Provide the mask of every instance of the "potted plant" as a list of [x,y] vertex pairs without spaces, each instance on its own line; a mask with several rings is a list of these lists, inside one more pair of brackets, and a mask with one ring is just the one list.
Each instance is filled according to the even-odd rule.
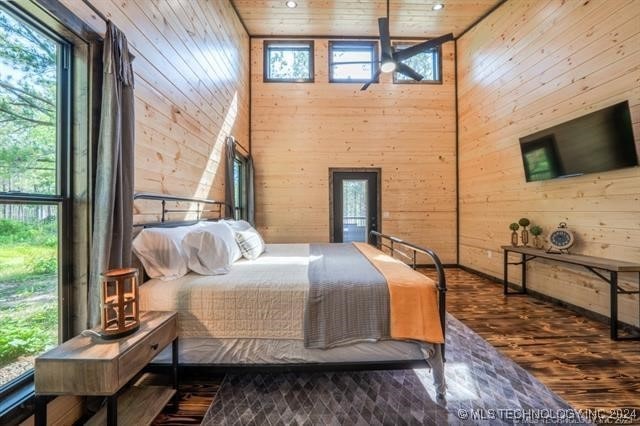
[[518,223],[523,228],[521,232],[521,237],[522,243],[525,247],[528,246],[529,238],[529,234],[526,228],[530,225],[530,220],[526,218],[521,218]]
[[537,225],[535,225],[531,227],[530,231],[531,233],[534,237],[534,244],[535,248],[539,249],[543,247],[542,246],[539,236],[543,233],[543,228]]
[[509,229],[512,230],[511,238],[511,242],[512,246],[516,247],[518,244],[518,236],[517,231],[520,227],[519,224],[514,222],[509,225]]

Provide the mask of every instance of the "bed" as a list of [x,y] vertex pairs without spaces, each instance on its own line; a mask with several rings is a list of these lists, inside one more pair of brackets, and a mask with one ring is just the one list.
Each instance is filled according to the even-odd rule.
[[[227,274],[219,275],[201,275],[191,272],[170,282],[155,278],[146,281],[140,288],[140,310],[178,311],[181,365],[220,369],[318,369],[431,367],[438,395],[444,395],[444,344],[446,283],[441,263],[432,251],[377,232],[371,232],[371,240],[376,246],[365,244],[267,244],[265,253],[254,260],[239,259]],[[196,210],[198,221],[203,211],[222,213],[223,205],[217,201],[137,193],[136,199],[160,201],[162,209],[159,222],[143,223],[140,227],[179,226],[185,223],[167,221],[168,214]],[[417,254],[429,255],[438,273],[438,281],[434,283],[393,256],[405,255],[415,270]],[[429,297],[418,309],[408,309],[417,293],[406,293],[416,278],[430,289],[420,290]],[[170,202],[191,203],[189,208],[167,208]],[[171,353],[159,354],[155,362],[169,362]]]

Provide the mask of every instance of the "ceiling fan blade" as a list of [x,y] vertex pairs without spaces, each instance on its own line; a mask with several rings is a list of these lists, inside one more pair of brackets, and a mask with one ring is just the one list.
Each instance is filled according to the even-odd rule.
[[367,82],[361,87],[361,91],[363,91],[367,90],[369,86],[373,83],[377,82],[378,79],[381,73],[382,72],[378,69],[374,75],[373,76],[371,80]]
[[450,41],[454,39],[453,34],[450,33],[446,35],[435,38],[398,51],[393,54],[393,59],[399,62],[403,61],[422,52],[426,51],[441,45],[446,42]]
[[388,18],[379,18],[379,28],[381,51],[381,55],[383,59],[393,57],[393,49],[391,45],[390,35],[389,28],[389,23]]
[[395,65],[397,65],[396,71],[400,73],[417,81],[421,81],[424,77],[420,74],[404,63],[399,62]]

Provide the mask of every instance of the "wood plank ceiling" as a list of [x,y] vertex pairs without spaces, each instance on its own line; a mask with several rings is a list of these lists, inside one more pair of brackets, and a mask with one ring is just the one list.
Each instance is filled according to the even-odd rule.
[[[296,0],[297,8],[288,8],[283,0],[231,0],[252,36],[378,36],[377,18],[386,16],[386,0]],[[457,36],[502,0],[390,0],[390,30],[392,37],[426,38],[438,36],[450,32]],[[442,3],[445,7],[440,10],[432,10],[435,3]]]

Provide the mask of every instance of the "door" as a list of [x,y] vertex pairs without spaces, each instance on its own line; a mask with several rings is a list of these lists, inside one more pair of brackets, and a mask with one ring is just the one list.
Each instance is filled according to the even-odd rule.
[[380,200],[379,195],[380,173],[379,169],[356,170],[352,171],[336,169],[332,169],[330,174],[331,184],[331,219],[332,229],[331,242],[369,242],[369,231],[378,230],[379,222],[379,208]]

